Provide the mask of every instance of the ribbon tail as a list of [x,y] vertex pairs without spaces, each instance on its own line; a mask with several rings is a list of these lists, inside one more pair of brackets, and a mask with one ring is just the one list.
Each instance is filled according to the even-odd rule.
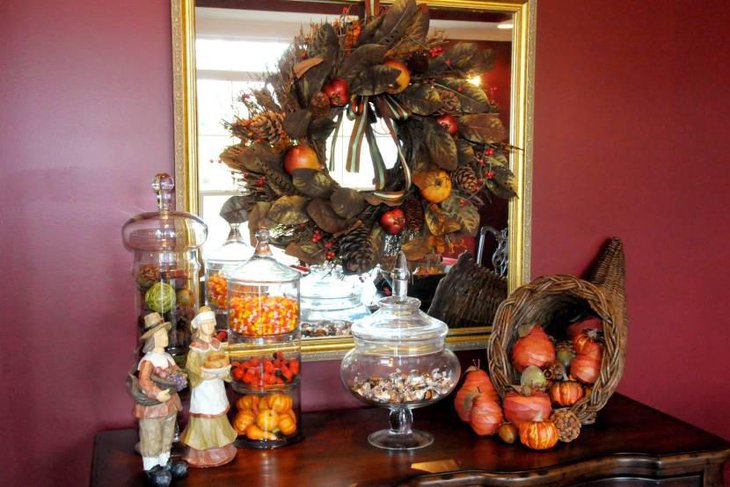
[[373,133],[371,124],[367,124],[365,135],[367,139],[374,171],[375,183],[376,190],[381,190],[385,187],[386,179],[386,167],[378,147],[376,138]]
[[346,168],[347,172],[359,172],[361,145],[366,131],[368,114],[367,115],[368,105],[369,104],[365,103],[362,112],[356,115],[348,148]]
[[330,147],[330,155],[328,163],[328,169],[330,172],[336,170],[335,159],[336,161],[335,151],[337,143],[339,129],[340,129],[343,118],[343,113],[344,112],[340,111],[335,122],[335,126],[332,137],[332,141]]
[[412,174],[403,154],[396,132],[391,120],[388,118],[383,118],[384,121],[394,141],[397,148],[399,160],[403,171],[404,179],[403,189],[396,191],[375,191],[373,195],[385,201],[393,203],[399,202],[405,197],[409,190],[412,183]]

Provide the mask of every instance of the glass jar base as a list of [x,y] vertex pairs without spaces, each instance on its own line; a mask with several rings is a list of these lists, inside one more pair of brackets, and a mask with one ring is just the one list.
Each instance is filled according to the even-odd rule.
[[374,432],[368,436],[368,441],[371,445],[382,449],[393,450],[411,450],[423,448],[429,446],[434,442],[434,438],[430,433],[419,430],[412,430],[408,433],[399,433],[389,429],[384,429]]

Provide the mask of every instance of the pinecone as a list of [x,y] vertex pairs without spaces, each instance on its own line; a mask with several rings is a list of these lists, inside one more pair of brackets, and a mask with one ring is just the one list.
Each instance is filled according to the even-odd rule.
[[458,97],[455,93],[448,91],[444,91],[439,91],[440,98],[442,105],[438,112],[440,114],[451,113],[460,111],[461,107],[461,104]]
[[550,419],[556,426],[558,430],[558,436],[560,441],[568,443],[576,439],[580,435],[581,424],[577,416],[569,409],[564,408],[555,410],[551,416]]
[[290,145],[290,140],[283,127],[283,121],[284,117],[281,113],[269,111],[265,111],[251,119],[249,129],[254,140],[269,143],[275,150],[280,151]]
[[468,193],[475,193],[482,189],[483,181],[478,178],[473,168],[468,165],[460,165],[452,174],[452,181],[462,190]]
[[369,271],[375,264],[376,255],[374,247],[370,238],[371,225],[364,223],[341,238],[339,244],[339,251],[343,269],[348,273],[355,274],[360,274]]
[[420,232],[420,231],[424,224],[424,212],[421,203],[415,199],[408,199],[403,203],[402,208],[404,212],[406,220],[406,225],[408,230],[414,232]]
[[325,116],[329,113],[330,107],[330,102],[329,98],[325,93],[320,91],[314,94],[310,102],[310,108],[313,118],[321,117]]
[[543,371],[545,378],[549,381],[560,381],[565,379],[566,369],[564,365],[559,361],[557,360],[548,364]]

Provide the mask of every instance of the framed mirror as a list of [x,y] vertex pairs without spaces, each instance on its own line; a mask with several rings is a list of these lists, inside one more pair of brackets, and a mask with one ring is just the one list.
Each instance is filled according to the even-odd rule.
[[[293,36],[313,22],[337,18],[345,7],[362,8],[363,3],[344,0],[171,0],[173,57],[176,198],[177,207],[201,215],[211,227],[211,245],[220,245],[227,229],[216,219],[218,210],[224,201],[238,190],[225,167],[213,162],[231,141],[219,122],[235,115],[233,101],[243,89],[250,88],[257,74],[276,65],[277,58],[289,45]],[[516,148],[509,153],[509,167],[514,175],[513,185],[516,196],[503,204],[497,219],[503,221],[508,234],[507,284],[510,290],[530,280],[530,225],[532,138],[532,105],[536,0],[483,1],[479,0],[426,1],[431,14],[431,28],[443,32],[448,40],[475,42],[495,53],[495,70],[500,70],[501,82],[483,75],[474,81],[502,107],[500,117],[508,132],[508,144]],[[306,360],[320,360],[338,357],[353,345],[350,336],[327,336],[302,339],[302,351]],[[483,348],[491,328],[487,326],[461,326],[449,322],[451,329],[446,341],[452,349]],[[343,186],[355,187],[372,179],[368,174],[355,180],[341,166],[332,170]],[[382,2],[386,9],[389,2]]]

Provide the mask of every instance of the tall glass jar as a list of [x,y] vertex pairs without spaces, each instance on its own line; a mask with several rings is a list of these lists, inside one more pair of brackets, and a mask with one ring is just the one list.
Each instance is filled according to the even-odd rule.
[[236,401],[236,411],[233,424],[239,434],[237,445],[259,448],[274,448],[302,440],[300,401],[301,344],[299,324],[300,312],[299,293],[300,273],[276,261],[269,247],[269,234],[267,230],[259,230],[256,235],[258,242],[252,259],[234,270],[228,277],[228,297],[229,347],[232,359],[233,389],[240,395]]
[[390,416],[390,427],[373,433],[367,438],[373,446],[393,450],[407,450],[425,447],[435,441],[428,432],[412,429],[413,415],[412,410],[434,403],[447,396],[457,384],[460,374],[459,361],[453,353],[445,347],[445,339],[448,329],[446,324],[419,311],[420,300],[407,296],[407,286],[409,275],[405,254],[401,252],[398,257],[398,264],[393,273],[394,295],[380,301],[378,310],[371,315],[355,322],[351,331],[356,346],[346,354],[341,364],[340,375],[345,387],[360,400],[372,405],[388,408]]
[[240,231],[240,223],[229,223],[230,229],[228,237],[224,244],[211,252],[205,259],[205,300],[207,305],[216,315],[216,330],[228,330],[227,283],[227,275],[250,258],[253,251],[252,247],[246,243]]
[[173,195],[174,181],[168,174],[160,173],[155,176],[152,187],[157,197],[158,211],[142,213],[130,219],[123,225],[122,232],[125,247],[134,253],[132,272],[137,288],[138,330],[142,331],[144,327],[144,317],[150,313],[158,313],[170,324],[168,352],[183,366],[191,338],[190,322],[197,312],[200,301],[200,267],[198,250],[207,238],[207,227],[201,219],[192,214],[174,211]]

